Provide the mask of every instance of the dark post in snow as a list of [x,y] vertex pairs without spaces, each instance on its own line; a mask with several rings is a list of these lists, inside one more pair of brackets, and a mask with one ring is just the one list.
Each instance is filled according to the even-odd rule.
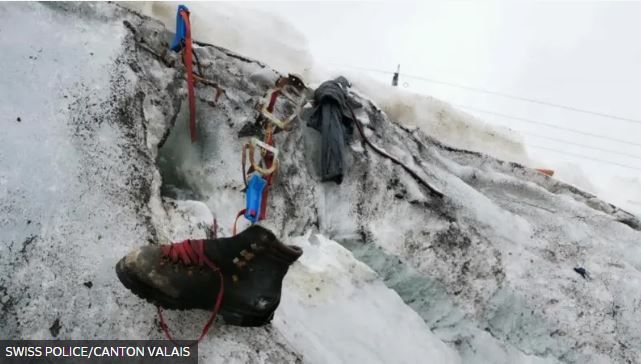
[[395,73],[394,74],[392,82],[392,86],[397,86],[398,84],[399,75],[400,71],[400,64],[399,64]]

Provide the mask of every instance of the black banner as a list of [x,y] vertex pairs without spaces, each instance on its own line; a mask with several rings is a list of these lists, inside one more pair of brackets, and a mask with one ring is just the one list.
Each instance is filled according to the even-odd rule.
[[175,344],[170,341],[160,340],[0,340],[0,363],[6,364],[21,363],[45,363],[60,364],[93,363],[152,364],[160,363],[185,364],[198,364],[198,354],[197,345],[188,346],[191,342],[178,340]]

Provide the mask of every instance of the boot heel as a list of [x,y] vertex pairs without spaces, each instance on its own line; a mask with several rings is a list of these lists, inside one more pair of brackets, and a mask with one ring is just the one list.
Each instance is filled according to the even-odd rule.
[[227,311],[221,311],[221,315],[223,318],[226,324],[238,326],[249,327],[263,326],[271,322],[274,316],[274,312],[270,312],[266,315],[262,316],[258,316],[244,315],[239,313]]

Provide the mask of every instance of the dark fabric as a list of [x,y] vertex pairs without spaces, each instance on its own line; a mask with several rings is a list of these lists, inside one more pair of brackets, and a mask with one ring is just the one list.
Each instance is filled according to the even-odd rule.
[[314,93],[314,107],[308,121],[307,125],[315,129],[321,133],[321,164],[320,172],[322,181],[334,181],[339,184],[342,182],[344,171],[344,165],[343,156],[347,141],[353,132],[352,121],[348,110],[347,101],[348,103],[347,88],[350,84],[344,77],[339,77],[338,79],[324,82],[318,87]]

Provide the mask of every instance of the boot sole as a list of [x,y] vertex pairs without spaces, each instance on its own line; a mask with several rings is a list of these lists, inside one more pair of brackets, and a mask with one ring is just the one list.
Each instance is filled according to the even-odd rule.
[[[170,310],[178,310],[182,311],[186,310],[195,309],[193,307],[189,307],[186,303],[164,294],[142,282],[131,278],[121,267],[119,262],[116,266],[116,272],[119,279],[123,285],[138,297],[154,305]],[[219,313],[223,318],[226,324],[245,327],[256,327],[265,325],[271,322],[274,315],[274,311],[269,312],[264,315],[251,315],[239,310],[221,308]],[[213,308],[199,308],[197,309],[210,310]]]
[[269,312],[264,315],[260,316],[254,315],[249,315],[238,311],[225,309],[221,309],[220,314],[223,318],[226,324],[237,326],[248,327],[256,327],[263,326],[271,322],[274,316],[274,311]]

